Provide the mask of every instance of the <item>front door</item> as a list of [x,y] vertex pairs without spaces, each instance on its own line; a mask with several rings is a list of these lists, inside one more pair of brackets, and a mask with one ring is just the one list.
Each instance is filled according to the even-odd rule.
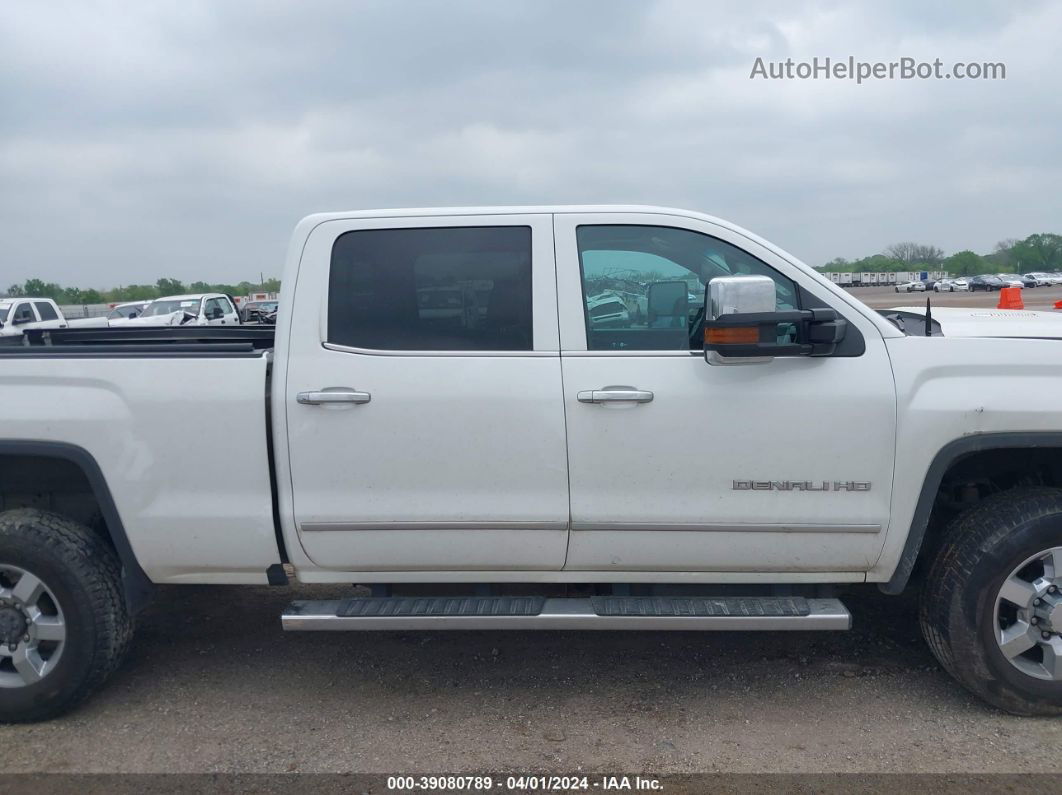
[[555,224],[563,369],[567,418],[572,527],[567,570],[654,570],[752,572],[868,570],[879,555],[888,519],[894,454],[895,400],[891,370],[881,337],[864,317],[849,317],[851,339],[842,356],[781,358],[765,363],[711,367],[703,360],[700,322],[705,282],[720,275],[761,274],[775,279],[778,308],[798,308],[830,298],[828,291],[816,297],[814,281],[762,246],[715,224],[670,216],[607,214],[557,214]]
[[568,487],[557,322],[552,224],[549,214],[376,219],[328,222],[314,229],[304,251],[298,277],[291,327],[286,405],[295,518],[304,550],[319,566],[352,571],[419,570],[561,569],[568,537]]
[[238,315],[228,298],[220,296],[205,298],[202,315],[207,325],[238,325]]

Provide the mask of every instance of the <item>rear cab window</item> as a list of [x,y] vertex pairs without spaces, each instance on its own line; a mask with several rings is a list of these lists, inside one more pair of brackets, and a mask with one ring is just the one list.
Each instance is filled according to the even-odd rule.
[[54,307],[48,302],[40,301],[42,302],[33,302],[41,321],[49,321],[58,319],[58,315]]

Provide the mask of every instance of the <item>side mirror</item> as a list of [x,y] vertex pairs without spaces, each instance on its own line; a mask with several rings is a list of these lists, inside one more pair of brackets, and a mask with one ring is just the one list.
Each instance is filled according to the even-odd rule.
[[775,282],[767,276],[750,276],[715,277],[708,285],[705,295],[704,351],[708,364],[744,364],[768,362],[775,356],[827,356],[832,354],[845,335],[846,323],[834,310],[826,308],[777,311]]
[[12,325],[19,325],[34,321],[33,320],[33,316],[30,314],[19,314],[14,317],[12,321]]
[[686,281],[662,281],[649,284],[647,299],[647,318],[649,328],[674,328],[687,329],[689,321],[689,291]]

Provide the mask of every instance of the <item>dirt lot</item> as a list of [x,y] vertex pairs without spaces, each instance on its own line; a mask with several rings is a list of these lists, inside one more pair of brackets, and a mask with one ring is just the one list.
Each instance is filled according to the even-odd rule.
[[[999,301],[999,292],[933,292],[897,293],[893,287],[867,287],[865,288],[851,288],[847,291],[874,309],[880,309],[904,306],[924,306],[927,295],[931,300],[931,306],[989,307],[996,307]],[[1037,310],[1054,311],[1054,303],[1062,299],[1062,286],[1044,287],[1023,289],[1022,298],[1026,309]],[[1058,313],[1062,318],[1062,309]]]
[[0,727],[0,771],[105,772],[435,772],[467,770],[709,772],[813,771],[1062,772],[1062,720],[1015,718],[983,705],[941,672],[919,637],[913,599],[884,597],[868,587],[845,599],[855,615],[855,630],[847,633],[281,633],[278,612],[295,594],[320,598],[323,589],[167,587],[143,616],[130,659],[106,689],[76,712],[50,723]]

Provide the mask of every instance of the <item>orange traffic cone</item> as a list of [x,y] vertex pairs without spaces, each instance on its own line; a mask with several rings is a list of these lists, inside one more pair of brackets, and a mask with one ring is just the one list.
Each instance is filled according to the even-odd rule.
[[1011,287],[1007,287],[1000,290],[1000,299],[996,309],[1024,309],[1024,306],[1021,294],[1022,292],[1021,288]]

